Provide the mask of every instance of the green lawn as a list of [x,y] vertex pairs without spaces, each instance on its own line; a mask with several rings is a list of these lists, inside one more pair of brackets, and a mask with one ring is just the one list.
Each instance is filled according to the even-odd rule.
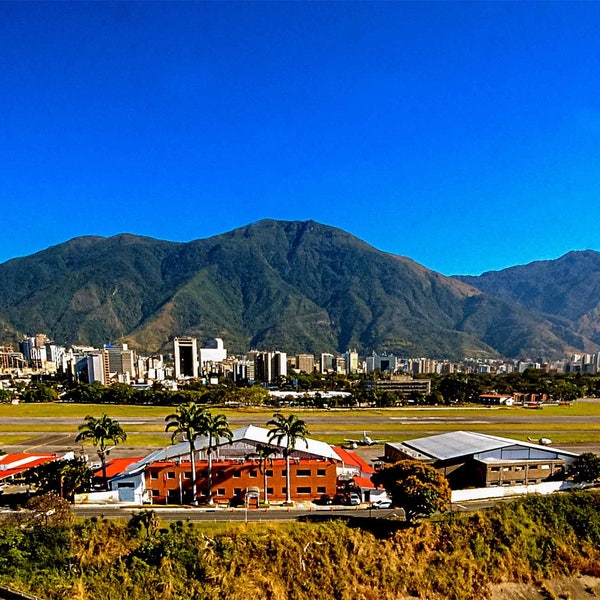
[[[576,402],[570,406],[558,406],[535,410],[520,408],[487,408],[483,407],[453,408],[355,409],[325,411],[312,409],[295,409],[282,411],[288,414],[293,412],[307,419],[310,436],[340,445],[346,438],[357,438],[366,429],[376,438],[398,441],[461,429],[520,439],[550,437],[554,443],[600,443],[600,419],[600,403]],[[129,436],[127,445],[155,447],[163,447],[169,443],[169,436],[164,436],[164,417],[174,411],[174,407],[134,406],[128,405],[58,404],[40,404],[0,405],[0,445],[19,444],[40,432],[77,433],[77,426],[71,423],[45,423],[41,418],[83,420],[86,415],[100,416],[104,413],[115,419],[158,418],[158,423],[126,424],[122,425]],[[225,414],[228,418],[264,426],[276,410],[272,408],[254,408],[222,409],[218,407],[213,410]],[[584,424],[548,422],[547,418],[561,415],[588,416],[593,420]],[[4,419],[12,417],[37,418],[41,420],[25,428],[34,435],[23,435],[25,425],[4,423]],[[525,415],[535,418],[531,423],[494,422],[493,417],[513,418],[517,419]],[[381,422],[371,423],[372,417],[378,417]],[[347,416],[348,422],[339,422]]]

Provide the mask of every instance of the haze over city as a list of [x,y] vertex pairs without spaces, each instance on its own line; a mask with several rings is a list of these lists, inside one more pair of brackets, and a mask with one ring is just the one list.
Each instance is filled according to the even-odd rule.
[[559,256],[572,249],[600,249],[595,229],[600,217],[598,162],[600,158],[599,53],[600,4],[594,3],[127,3],[4,3],[0,3],[0,196],[4,210],[0,263],[82,235],[110,236],[124,231],[178,242],[208,237],[260,219],[313,220],[344,229],[382,250],[407,256],[443,274],[470,274]]

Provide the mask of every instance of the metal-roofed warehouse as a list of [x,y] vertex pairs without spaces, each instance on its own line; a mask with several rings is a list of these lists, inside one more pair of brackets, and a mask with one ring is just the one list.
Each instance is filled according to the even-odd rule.
[[444,473],[453,489],[462,489],[468,487],[489,487],[538,484],[546,481],[562,479],[568,465],[577,457],[576,453],[559,449],[481,433],[462,431],[458,431],[397,443],[385,443],[385,457],[387,461],[394,462],[407,459],[427,462]]

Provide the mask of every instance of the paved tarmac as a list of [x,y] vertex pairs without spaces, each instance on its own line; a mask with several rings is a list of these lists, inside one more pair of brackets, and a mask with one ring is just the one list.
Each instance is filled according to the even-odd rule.
[[[318,429],[318,435],[340,434],[340,425],[348,425],[353,432],[358,428],[366,430],[373,438],[383,438],[390,435],[390,424],[394,425],[394,436],[420,437],[446,431],[449,424],[455,426],[456,430],[471,430],[476,425],[499,425],[497,435],[510,436],[506,429],[507,424],[531,425],[532,436],[539,432],[540,424],[569,426],[569,433],[587,433],[592,425],[600,426],[600,415],[585,416],[569,415],[567,406],[563,414],[549,416],[538,411],[511,411],[480,407],[453,408],[453,415],[448,415],[447,410],[439,416],[424,415],[419,408],[411,408],[411,414],[401,416],[383,411],[379,414],[367,413],[360,410],[339,412],[328,411],[326,417],[318,411],[301,411],[301,416],[309,428]],[[78,427],[83,420],[79,417],[66,418],[44,417],[8,417],[2,419],[2,423],[11,426],[10,435],[31,435],[28,439],[18,444],[3,446],[5,452],[47,452],[82,451],[82,445],[74,443]],[[171,434],[164,432],[164,419],[160,417],[119,417],[120,424],[128,431],[128,442],[119,446],[115,453],[120,457],[144,456],[154,449],[135,443],[136,437],[150,435],[164,438],[164,447],[171,443]],[[600,444],[561,444],[561,448],[578,452],[600,452]],[[72,432],[32,432],[31,425],[42,425],[49,426],[56,425],[72,427]],[[229,418],[231,427],[239,427],[253,422],[252,414],[240,413]],[[358,447],[357,452],[369,460],[383,454],[383,447],[379,445],[370,448]],[[410,428],[415,425],[428,425],[427,430],[416,432]],[[599,403],[600,399],[580,399],[577,403]],[[264,417],[260,416],[253,423],[259,426],[265,426]],[[88,454],[93,453],[93,449],[87,446],[83,450]],[[324,424],[332,424],[332,430],[323,429]],[[156,431],[147,431],[149,425],[155,427]],[[348,432],[349,437],[361,437],[353,433]],[[494,434],[493,430],[486,429],[487,433]],[[477,410],[477,416],[473,416],[473,409]],[[463,410],[468,410],[469,414],[461,414]],[[105,408],[110,414],[110,406]],[[430,407],[423,410],[431,411]]]

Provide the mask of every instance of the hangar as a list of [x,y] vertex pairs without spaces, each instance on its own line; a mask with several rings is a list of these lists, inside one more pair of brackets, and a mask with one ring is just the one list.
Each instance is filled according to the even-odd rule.
[[386,462],[393,462],[409,459],[427,462],[445,474],[452,489],[529,485],[564,479],[568,467],[579,454],[551,447],[480,433],[465,431],[455,431],[411,440],[400,443],[386,443],[384,450]]

